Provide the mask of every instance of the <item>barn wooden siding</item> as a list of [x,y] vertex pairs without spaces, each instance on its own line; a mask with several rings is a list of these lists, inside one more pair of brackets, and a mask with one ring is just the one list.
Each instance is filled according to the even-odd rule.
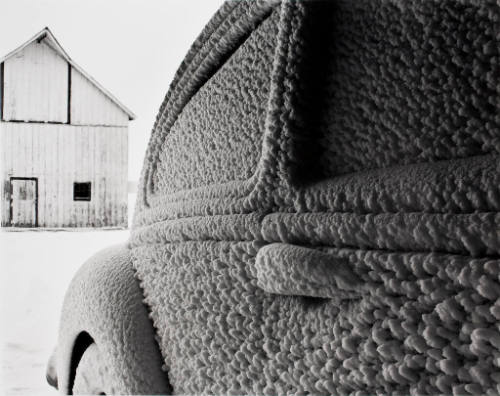
[[68,123],[74,125],[128,126],[129,116],[122,110],[107,96],[97,89],[95,85],[77,70],[69,65],[65,59],[52,49],[49,45],[42,41],[28,46],[24,50],[5,61],[3,66],[4,80],[4,86],[3,121],[25,121],[61,123]]
[[[11,176],[34,177],[38,178],[38,227],[86,227],[127,226],[127,170],[128,136],[126,127],[97,127],[43,124],[15,123],[3,123],[1,147],[16,147],[14,151],[4,150],[4,177],[6,190],[3,218],[8,220],[10,206],[9,185]],[[91,201],[73,201],[73,182],[92,182]]]
[[[38,185],[38,227],[126,227],[128,222],[127,205],[128,149],[128,123],[131,118],[107,93],[97,87],[95,83],[76,68],[44,39],[34,41],[19,52],[4,60],[1,67],[3,79],[0,128],[2,159],[2,226],[10,226],[11,184],[10,178],[36,178]],[[91,201],[73,201],[74,182],[91,182]]]
[[106,96],[96,89],[94,85],[80,73],[72,67],[71,72],[71,99],[70,103],[71,109],[71,124],[78,125],[95,125],[118,126],[128,126],[129,120],[128,116]]

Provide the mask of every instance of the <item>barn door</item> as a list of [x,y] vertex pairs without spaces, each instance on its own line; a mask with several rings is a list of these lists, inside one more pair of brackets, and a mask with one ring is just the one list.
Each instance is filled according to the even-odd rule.
[[33,178],[11,178],[11,203],[10,207],[11,213],[11,226],[18,227],[36,227],[38,222],[37,215],[37,199],[38,192],[37,179]]

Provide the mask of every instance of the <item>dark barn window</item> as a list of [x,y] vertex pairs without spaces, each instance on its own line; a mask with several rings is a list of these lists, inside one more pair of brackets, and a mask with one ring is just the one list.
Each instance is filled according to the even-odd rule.
[[75,182],[74,184],[73,195],[73,200],[76,201],[90,201],[91,199],[91,182]]

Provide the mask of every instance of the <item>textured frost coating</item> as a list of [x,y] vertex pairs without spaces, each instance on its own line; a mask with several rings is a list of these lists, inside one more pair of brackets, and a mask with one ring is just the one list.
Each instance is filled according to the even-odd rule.
[[[251,175],[257,156],[241,156],[243,163],[225,168],[234,152],[218,153],[212,146],[196,147],[197,153],[169,168],[157,166],[156,187],[136,214],[136,226],[130,241],[135,264],[157,330],[164,362],[175,394],[496,394],[500,392],[500,260],[499,78],[500,6],[497,1],[433,0],[332,1],[282,2],[226,62],[220,73],[207,83],[179,115],[181,122],[162,134],[160,158],[179,158],[171,151],[182,134],[187,143],[200,133],[215,142],[250,138],[263,141],[255,171]],[[195,115],[226,110],[224,102],[212,103],[217,109],[207,108],[202,99],[209,96],[212,83],[250,106],[253,99],[244,97],[255,88],[235,71],[247,61],[258,64],[273,61],[258,70],[269,74],[269,87],[258,91],[267,95],[264,130],[250,129],[244,118],[230,120],[230,134],[219,136],[228,126],[226,117],[210,118],[210,127],[197,129],[208,118]],[[186,186],[203,188],[168,191],[166,181],[177,177]],[[268,46],[255,47],[251,38],[266,34]],[[239,11],[217,16],[221,25]],[[242,60],[246,50],[263,51]],[[187,173],[202,179],[185,183]],[[192,173],[194,157],[201,168]]]
[[352,2],[343,0],[332,3],[328,12],[321,11],[322,17],[312,23],[326,25],[320,32],[327,43],[322,49],[324,60],[324,90],[315,96],[323,153],[321,160],[328,175],[335,175],[393,165],[444,160],[500,152],[498,105],[500,86],[498,82],[500,59],[498,37],[498,22],[494,13],[494,1],[475,8],[471,2],[446,0],[433,6],[427,1],[397,1],[382,3],[378,1],[364,0]]
[[500,231],[499,90],[500,6],[497,0],[359,0],[325,1],[227,2],[195,42],[161,107],[146,158],[130,246],[133,266],[140,281],[173,394],[500,394]]

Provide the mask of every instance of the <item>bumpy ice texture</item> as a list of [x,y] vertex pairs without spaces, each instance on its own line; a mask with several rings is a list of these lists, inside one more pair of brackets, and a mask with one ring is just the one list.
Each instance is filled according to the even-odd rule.
[[[222,67],[211,75],[178,113],[172,128],[164,132],[160,159],[146,205],[140,208],[131,242],[135,264],[157,331],[170,382],[175,393],[255,394],[455,393],[495,393],[500,391],[499,274],[499,89],[499,4],[494,1],[378,1],[284,2],[265,14],[244,3],[224,10],[206,30],[221,34],[217,28],[236,14],[254,13],[261,19]],[[258,156],[245,152],[237,144],[250,140],[263,147]],[[218,47],[207,40],[194,47]],[[188,188],[206,186],[206,190],[189,193]],[[255,122],[249,124],[247,110],[252,109]],[[236,117],[225,117],[230,103]],[[225,188],[223,182],[240,181]]]
[[207,25],[183,62],[159,112],[146,158],[130,245],[133,266],[153,322],[167,377],[174,394],[494,394],[500,393],[500,187],[499,142],[500,4],[495,0],[361,0],[337,1],[227,2]]

